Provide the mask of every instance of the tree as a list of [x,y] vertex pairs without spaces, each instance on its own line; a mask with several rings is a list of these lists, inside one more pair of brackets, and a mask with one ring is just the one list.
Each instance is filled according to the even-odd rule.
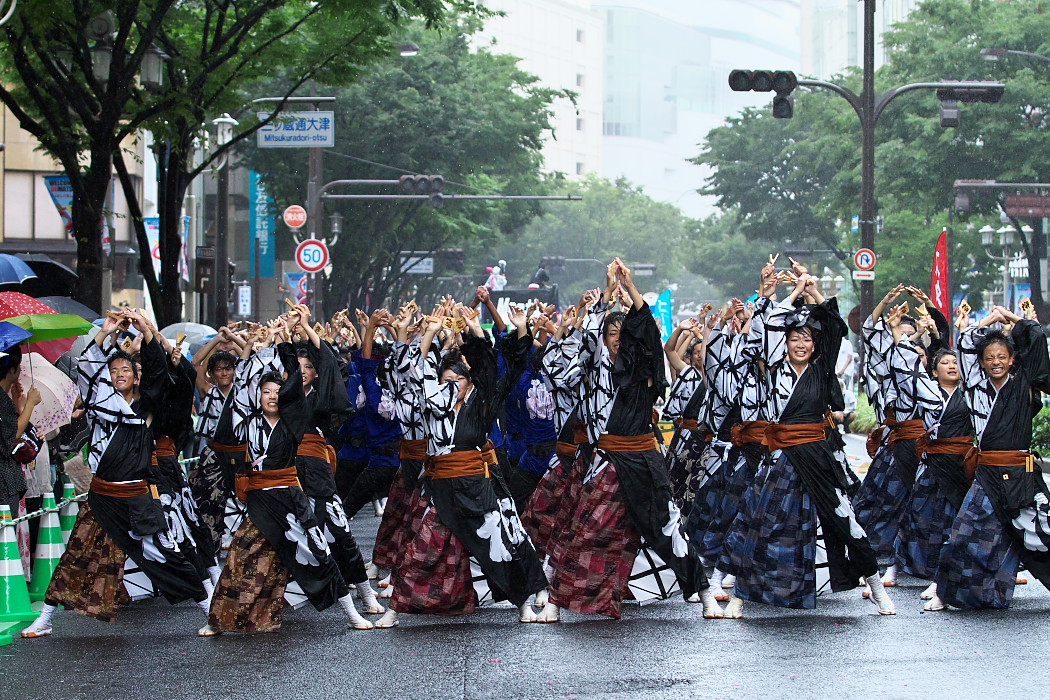
[[[471,50],[466,40],[476,23],[470,19],[444,34],[416,32],[411,37],[421,48],[417,57],[394,57],[376,64],[356,85],[334,90],[337,108],[336,148],[325,153],[325,179],[396,179],[406,173],[443,175],[447,194],[544,194],[545,184],[540,172],[542,139],[550,127],[551,101],[570,94],[537,86],[535,77],[520,70],[514,57]],[[400,251],[410,250],[434,252],[475,241],[491,245],[501,233],[517,229],[539,212],[538,202],[478,200],[447,201],[439,211],[420,200],[327,200],[323,215],[338,211],[344,216],[344,231],[338,244],[331,247],[334,274],[325,280],[325,297],[337,307],[373,307],[415,293],[419,276],[402,272]],[[279,209],[291,203],[305,203],[307,156],[305,149],[278,153],[265,149],[247,149],[247,162],[261,174]],[[335,190],[331,193],[398,193],[397,188],[370,188]],[[278,254],[289,255],[291,238],[279,242]]]
[[[881,116],[876,134],[876,192],[887,229],[876,239],[879,258],[877,288],[887,288],[900,281],[924,285],[932,259],[933,241],[947,222],[954,197],[954,179],[1046,180],[1048,145],[1042,115],[1048,112],[1045,71],[1034,85],[1032,70],[1018,66],[992,67],[980,57],[979,48],[994,45],[1037,51],[1049,27],[1035,0],[1003,4],[984,0],[931,0],[920,5],[906,21],[884,36],[890,60],[876,75],[877,93],[909,82],[1001,79],[1008,87],[1000,105],[964,104],[961,127],[947,130],[938,124],[939,102],[931,91],[918,91],[898,97]],[[797,90],[794,119],[774,120],[767,110],[751,110],[712,132],[697,162],[710,164],[716,171],[702,191],[720,196],[720,206],[740,212],[742,234],[754,244],[789,239],[798,248],[797,231],[803,231],[811,246],[828,245],[851,253],[860,243],[846,224],[859,208],[859,126],[846,101],[825,91]],[[953,280],[960,284],[965,277],[971,293],[981,290],[992,275],[976,235],[969,230],[995,220],[993,201],[976,201],[972,218],[957,225],[950,254]],[[859,76],[854,72],[834,79],[859,93]],[[806,217],[812,217],[818,225],[808,229]],[[1028,258],[1035,268],[1038,255]],[[1039,278],[1033,273],[1033,293]]]
[[[70,176],[73,192],[73,227],[78,249],[78,299],[94,308],[102,308],[100,226],[106,193],[114,165],[130,204],[142,255],[140,266],[155,300],[161,324],[181,317],[181,300],[178,289],[182,199],[189,182],[222,153],[213,151],[202,165],[193,163],[193,141],[199,138],[210,116],[244,105],[243,87],[282,70],[290,74],[289,93],[312,76],[326,73],[353,78],[366,63],[390,48],[385,37],[414,16],[434,25],[442,20],[447,3],[440,0],[328,0],[320,3],[301,0],[213,0],[202,3],[178,3],[173,0],[127,0],[117,4],[95,0],[73,0],[67,3],[31,3],[23,5],[3,30],[0,57],[4,88],[0,88],[0,99]],[[135,192],[120,144],[137,137],[144,128],[153,132],[160,147],[161,279],[155,277]],[[159,48],[167,54],[168,89],[153,93],[138,81],[147,55]],[[93,65],[92,50],[108,49],[109,70]],[[463,9],[471,3],[458,1],[450,4]],[[85,18],[96,18],[85,29]]]
[[565,270],[548,270],[552,283],[558,283],[566,299],[580,295],[586,288],[604,285],[604,264],[618,256],[628,263],[656,263],[653,278],[639,277],[638,282],[643,291],[659,291],[671,283],[680,282],[686,270],[682,261],[683,249],[688,243],[694,223],[671,204],[657,202],[623,178],[612,181],[591,176],[583,180],[566,184],[566,193],[582,195],[582,201],[548,203],[544,215],[531,222],[521,233],[498,245],[476,250],[490,265],[499,259],[506,259],[515,271],[511,278],[521,286],[526,285],[543,257],[560,257],[580,260],[566,263]]

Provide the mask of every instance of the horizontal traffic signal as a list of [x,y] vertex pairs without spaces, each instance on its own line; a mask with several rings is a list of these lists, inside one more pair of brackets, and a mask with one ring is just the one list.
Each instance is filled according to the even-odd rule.
[[987,85],[979,87],[954,87],[938,88],[936,92],[937,98],[943,102],[983,103],[994,104],[1000,101],[1004,93],[1004,85],[997,83],[991,82]]
[[790,71],[746,70],[737,69],[730,72],[728,81],[730,88],[734,91],[776,92],[781,95],[790,94],[797,86],[797,79],[794,73]]

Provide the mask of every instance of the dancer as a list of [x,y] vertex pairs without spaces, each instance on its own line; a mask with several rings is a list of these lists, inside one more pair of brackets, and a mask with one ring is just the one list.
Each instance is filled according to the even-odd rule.
[[[1050,477],[1040,470],[1031,454],[1032,420],[1041,407],[1039,392],[1050,392],[1050,363],[1045,335],[1035,319],[1022,319],[1009,310],[998,306],[976,326],[970,324],[966,306],[958,312],[960,363],[965,398],[973,420],[977,444],[966,456],[967,477],[974,478],[940,555],[936,579],[936,595],[928,604],[931,610],[941,610],[946,605],[965,608],[1007,608],[1011,602],[1019,563],[1046,586],[1050,586]],[[1009,334],[990,328],[994,324],[1013,325]]]
[[[770,307],[768,318],[752,326],[752,334],[760,334],[766,393],[766,443],[770,452],[768,466],[754,486],[753,492],[742,500],[740,513],[726,541],[719,567],[737,577],[733,597],[726,609],[725,617],[742,618],[745,599],[783,607],[812,608],[816,605],[815,562],[818,523],[822,527],[828,553],[833,591],[855,587],[860,576],[868,582],[880,614],[895,615],[894,605],[881,583],[874,552],[853,514],[846,494],[848,486],[825,432],[826,411],[831,408],[832,386],[839,339],[847,332],[834,297],[826,301],[817,289],[816,279],[796,266],[797,282],[786,299]],[[777,277],[774,256],[762,271],[762,292],[770,296],[776,288],[768,283]],[[814,298],[815,305],[795,306],[804,291]]]
[[[595,443],[570,524],[558,533],[565,540],[557,546],[549,601],[540,614],[541,621],[556,621],[561,607],[620,618],[623,597],[636,555],[644,542],[674,571],[686,600],[703,601],[705,618],[722,615],[695,554],[690,552],[688,539],[682,532],[681,513],[671,497],[671,489],[663,459],[653,436],[653,405],[666,386],[663,364],[659,357],[660,339],[655,320],[633,281],[631,270],[617,258],[608,266],[605,294],[591,309],[586,320],[582,361],[590,382],[583,402],[590,441]],[[614,295],[626,298],[630,308],[626,314],[607,312]]]
[[162,378],[156,375],[142,377],[143,398],[135,397],[134,389],[139,373],[134,359],[114,346],[109,352],[103,348],[124,322],[131,322],[148,343],[153,333],[142,317],[130,309],[117,316],[108,316],[91,344],[85,350],[78,363],[78,382],[91,432],[87,458],[93,475],[86,505],[82,507],[68,545],[51,580],[40,615],[34,623],[21,632],[26,639],[52,634],[54,613],[59,604],[86,615],[109,621],[115,620],[118,606],[130,602],[121,584],[125,555],[135,561],[171,605],[192,598],[206,615],[210,600],[196,567],[169,537],[161,504],[152,497],[147,481],[154,441],[150,428],[154,410],[161,408],[149,400]]

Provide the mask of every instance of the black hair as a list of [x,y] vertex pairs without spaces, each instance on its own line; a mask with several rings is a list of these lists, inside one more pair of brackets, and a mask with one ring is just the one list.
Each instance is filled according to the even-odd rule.
[[472,375],[470,369],[460,353],[453,352],[446,355],[439,364],[438,369],[438,375],[439,379],[446,371],[451,371],[460,376],[465,377],[472,381]]
[[983,359],[985,351],[989,346],[997,343],[1005,346],[1012,358],[1016,353],[1016,348],[1012,338],[1001,330],[992,330],[987,333],[981,338],[977,342],[975,346],[979,359]]
[[107,360],[107,367],[112,368],[112,364],[116,361],[121,360],[127,361],[130,365],[133,372],[133,376],[137,378],[139,374],[138,364],[133,356],[121,349],[114,351]]
[[231,353],[227,351],[219,351],[212,354],[208,359],[207,368],[208,373],[213,373],[219,364],[228,364],[231,368],[235,368],[237,362],[235,356]]
[[703,345],[703,341],[700,339],[694,339],[690,341],[685,350],[685,355],[691,357],[698,348],[702,349]]
[[907,315],[902,315],[898,325],[909,324],[913,329],[918,329],[918,321],[914,317]]
[[958,359],[958,355],[955,350],[948,348],[941,348],[928,363],[928,371],[932,377],[934,369],[938,366],[940,359],[946,356],[951,356]]
[[8,354],[4,357],[0,358],[0,378],[4,377],[14,368],[20,367],[23,354],[20,345],[15,345],[3,351]]
[[626,313],[617,311],[618,312],[611,312],[607,314],[603,322],[602,333],[603,338],[606,337],[612,326],[621,326],[626,317]]
[[285,379],[282,373],[275,371],[264,373],[261,377],[258,385],[260,389],[265,383],[274,383],[281,387],[285,384]]

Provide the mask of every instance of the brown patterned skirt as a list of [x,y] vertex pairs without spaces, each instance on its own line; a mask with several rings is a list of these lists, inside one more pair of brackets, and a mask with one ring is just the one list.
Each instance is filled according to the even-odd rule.
[[395,569],[408,539],[414,531],[409,529],[412,516],[411,509],[410,494],[406,491],[405,480],[399,475],[392,480],[383,517],[377,533],[371,562],[381,569]]
[[214,591],[209,617],[209,625],[216,631],[250,633],[277,631],[281,626],[285,604],[284,593],[289,580],[289,571],[281,562],[276,552],[250,518],[246,517],[232,539],[227,560]]
[[87,502],[80,504],[80,509],[64,553],[55,571],[46,593],[45,600],[48,604],[60,605],[84,615],[108,622],[115,622],[119,606],[131,604],[131,599],[123,583],[123,576],[126,556],[124,552],[103,529],[94,516]]
[[439,614],[454,615],[472,613],[476,606],[468,549],[438,517],[435,507],[426,510],[416,534],[407,543],[407,547],[398,567],[392,574],[393,593],[390,608],[400,613]]

